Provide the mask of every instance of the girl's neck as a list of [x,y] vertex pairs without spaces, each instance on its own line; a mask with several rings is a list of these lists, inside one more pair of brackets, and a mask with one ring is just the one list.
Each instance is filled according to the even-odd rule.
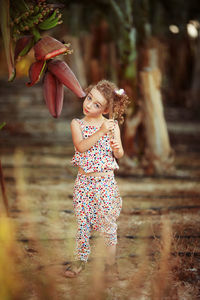
[[94,118],[90,117],[87,117],[87,116],[83,118],[84,121],[91,124],[98,124],[102,123],[105,118],[101,115],[102,116]]

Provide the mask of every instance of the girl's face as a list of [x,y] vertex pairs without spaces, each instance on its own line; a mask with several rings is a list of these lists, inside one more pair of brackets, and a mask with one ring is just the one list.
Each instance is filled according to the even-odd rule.
[[106,109],[108,104],[106,99],[103,96],[97,89],[93,88],[88,94],[85,99],[83,103],[83,111],[84,115],[91,117],[98,117],[104,113],[107,113]]

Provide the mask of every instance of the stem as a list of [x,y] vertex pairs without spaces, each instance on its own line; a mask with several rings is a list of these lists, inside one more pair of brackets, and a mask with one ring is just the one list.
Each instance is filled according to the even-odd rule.
[[34,36],[35,44],[40,38],[41,40],[41,36],[38,30],[34,27],[31,29],[31,32]]
[[[111,98],[109,106],[109,119],[113,119],[113,99]],[[112,130],[108,133],[110,133],[110,139],[114,139],[114,130]]]
[[41,75],[43,72],[46,66],[46,60],[45,60],[41,71],[39,76],[41,76]]
[[109,108],[109,119],[112,119],[113,117],[113,99],[111,99],[109,105],[110,105]]

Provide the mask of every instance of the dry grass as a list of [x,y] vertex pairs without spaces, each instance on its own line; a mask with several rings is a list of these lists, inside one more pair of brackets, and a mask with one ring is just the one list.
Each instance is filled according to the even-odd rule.
[[[32,237],[31,245],[27,250],[17,238],[18,228],[11,218],[6,216],[6,212],[2,209],[0,218],[0,300],[39,300],[85,299],[89,300],[95,299],[99,300],[110,299],[131,299],[138,300],[142,299],[159,300],[163,299],[170,300],[194,300],[198,299],[200,286],[198,280],[199,273],[198,257],[194,257],[198,249],[198,245],[193,244],[193,253],[191,253],[191,244],[177,238],[168,215],[161,216],[160,223],[160,238],[156,238],[158,231],[154,237],[154,247],[150,249],[150,245],[148,239],[143,239],[133,245],[136,249],[135,254],[134,270],[131,273],[124,269],[123,263],[120,264],[120,273],[125,275],[114,281],[104,277],[103,270],[105,251],[101,238],[95,240],[96,256],[89,262],[85,272],[75,279],[66,279],[60,275],[64,267],[61,262],[59,248],[55,246],[52,248],[42,240],[50,238],[55,224],[59,222],[57,213],[51,214],[51,224],[48,233],[44,234],[40,229],[33,225],[30,220],[26,222]],[[17,163],[15,167],[15,172],[18,207],[22,208],[27,220],[29,220],[29,196],[26,191],[26,185],[21,167],[23,159],[23,154],[18,150],[15,154],[15,160]],[[152,229],[145,225],[141,227],[139,235],[144,236],[152,235]],[[72,259],[73,247],[73,243],[69,241],[69,243],[65,244],[66,252],[70,254]],[[181,251],[190,253],[190,256],[176,254]],[[149,254],[153,250],[154,256]],[[76,228],[72,228],[72,234]],[[181,227],[177,231],[181,233]]]

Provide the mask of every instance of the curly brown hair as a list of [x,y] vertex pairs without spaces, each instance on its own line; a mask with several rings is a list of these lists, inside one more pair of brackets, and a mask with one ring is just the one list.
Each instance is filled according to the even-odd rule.
[[123,116],[125,112],[126,108],[130,101],[128,97],[125,93],[125,92],[122,94],[117,94],[116,92],[118,89],[118,87],[113,83],[107,80],[103,79],[96,84],[94,85],[90,85],[87,89],[86,87],[85,91],[87,95],[93,88],[96,88],[104,97],[107,101],[109,106],[111,101],[113,101],[113,117],[114,119],[118,119],[120,124],[122,124],[124,122],[124,118]]

